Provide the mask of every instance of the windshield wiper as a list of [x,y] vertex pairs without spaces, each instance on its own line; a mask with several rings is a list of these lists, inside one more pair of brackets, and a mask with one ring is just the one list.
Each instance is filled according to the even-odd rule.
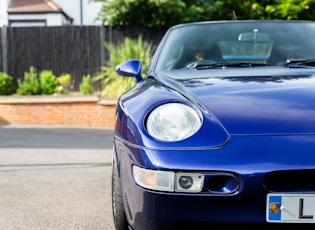
[[196,69],[200,69],[217,68],[234,67],[254,67],[262,66],[266,66],[270,65],[266,63],[246,62],[221,62],[215,63],[211,62],[213,63],[198,63],[195,67]]
[[293,67],[315,67],[315,59],[288,59],[284,65],[284,66]]

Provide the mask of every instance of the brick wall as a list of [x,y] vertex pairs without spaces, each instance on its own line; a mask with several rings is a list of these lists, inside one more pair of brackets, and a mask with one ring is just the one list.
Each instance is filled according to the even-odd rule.
[[10,97],[0,97],[0,124],[7,124],[50,125],[64,125],[75,126],[98,127],[114,128],[115,118],[116,100],[101,100],[96,96],[57,97],[51,96],[12,96]]

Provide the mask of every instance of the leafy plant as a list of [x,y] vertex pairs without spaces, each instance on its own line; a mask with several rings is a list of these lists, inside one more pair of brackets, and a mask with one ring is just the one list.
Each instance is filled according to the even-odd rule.
[[56,78],[57,86],[57,92],[63,94],[69,94],[70,90],[68,89],[70,88],[71,76],[70,74],[64,74]]
[[14,93],[14,87],[12,79],[12,77],[7,74],[3,72],[0,72],[0,95],[10,95]]
[[131,25],[141,25],[148,28],[167,28],[176,24],[199,21],[224,20],[229,20],[233,18],[248,20],[249,19],[287,19],[291,20],[296,19],[313,20],[315,0],[245,0],[241,1],[231,0],[196,0],[192,1],[184,0],[169,1],[163,0],[130,0],[126,1],[116,0],[91,0],[89,1],[102,3],[97,19],[104,24],[112,26]]
[[20,95],[36,95],[40,94],[40,85],[38,77],[37,70],[32,66],[29,71],[24,73],[24,79],[22,82],[19,78],[18,81],[18,86],[17,93]]
[[80,85],[80,92],[85,95],[88,94],[93,94],[94,91],[91,83],[91,76],[89,75],[85,76],[83,76],[82,81],[82,83]]
[[117,98],[131,88],[136,84],[136,80],[133,78],[126,78],[119,76],[116,72],[116,66],[122,62],[131,59],[137,59],[141,60],[143,64],[142,69],[142,73],[146,73],[149,67],[152,56],[153,50],[153,46],[151,42],[143,41],[141,35],[136,40],[126,37],[124,43],[117,45],[110,43],[105,43],[105,48],[109,51],[110,55],[110,61],[106,62],[105,66],[100,67],[100,71],[92,77],[92,81],[102,80],[102,86],[101,97]]
[[[178,22],[179,19],[183,18],[186,7],[186,3],[180,0],[174,1],[154,1],[134,0],[124,1],[100,0],[104,2],[100,12],[99,11],[98,19],[107,24],[111,26],[126,25],[141,25],[149,27],[167,27],[170,25],[174,25],[176,20]],[[100,1],[98,0],[92,0],[95,1]]]
[[43,94],[45,94],[49,95],[55,93],[57,85],[56,81],[56,77],[51,70],[44,70],[40,72],[39,77],[40,86]]

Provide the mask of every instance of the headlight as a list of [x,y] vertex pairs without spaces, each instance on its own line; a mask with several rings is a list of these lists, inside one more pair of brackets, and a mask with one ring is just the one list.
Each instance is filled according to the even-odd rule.
[[170,104],[165,104],[158,107],[149,114],[147,121],[147,130],[150,135],[155,138],[162,141],[179,141],[187,138],[191,136],[197,132],[201,126],[202,122],[200,115],[192,108],[186,105],[178,103],[168,103]]

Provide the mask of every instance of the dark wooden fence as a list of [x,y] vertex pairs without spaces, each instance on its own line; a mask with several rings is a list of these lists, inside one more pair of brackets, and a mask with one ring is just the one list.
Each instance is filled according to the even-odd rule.
[[[0,71],[6,72],[13,77],[14,84],[17,85],[17,79],[24,79],[24,72],[29,71],[30,66],[34,66],[38,71],[45,70],[52,70],[57,77],[64,73],[70,73],[72,81],[72,90],[79,91],[79,86],[82,81],[82,76],[95,74],[99,69],[99,67],[104,65],[109,58],[109,54],[104,46],[104,42],[111,42],[117,44],[123,42],[125,37],[137,39],[140,34],[144,40],[152,42],[155,46],[160,41],[165,32],[137,27],[121,27],[117,28],[102,26],[64,26],[60,27],[2,27],[0,35]],[[100,83],[95,83],[93,88],[97,91],[101,89]]]

